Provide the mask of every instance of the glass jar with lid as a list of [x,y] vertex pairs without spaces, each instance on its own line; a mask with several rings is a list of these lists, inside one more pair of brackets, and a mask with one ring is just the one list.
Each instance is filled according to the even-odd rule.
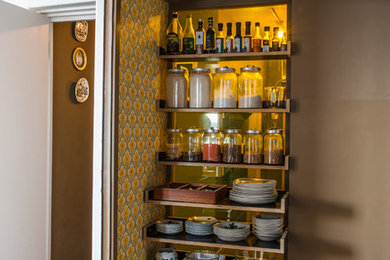
[[261,164],[263,161],[263,138],[261,134],[261,131],[255,130],[247,130],[245,133],[244,139],[243,143],[244,147],[243,162],[249,164]]
[[202,159],[201,146],[202,140],[202,136],[200,130],[201,129],[192,128],[194,129],[187,129],[184,131],[183,140],[184,138],[183,147],[183,160],[186,161],[201,161]]
[[210,108],[212,99],[211,96],[211,83],[212,79],[211,78],[210,69],[206,68],[192,68],[192,74],[190,79],[189,96],[189,108]]
[[264,164],[280,165],[284,163],[284,142],[282,134],[284,132],[280,129],[270,129],[266,131],[266,135],[264,137]]
[[210,128],[212,129],[207,129],[204,131],[203,140],[203,161],[214,162],[220,162],[221,160],[221,152],[222,138],[219,130],[218,129]]
[[187,107],[187,86],[188,82],[185,76],[185,70],[183,69],[169,69],[168,72],[167,76],[166,85],[167,107],[174,108],[180,108]]
[[225,133],[223,141],[223,154],[222,161],[226,163],[241,163],[242,161],[242,137],[240,133],[240,130],[236,129],[227,129],[223,132]]
[[216,68],[216,73],[214,77],[214,89],[213,108],[236,108],[237,96],[237,76],[234,68],[224,67],[222,68]]
[[238,108],[261,108],[262,104],[263,86],[263,78],[260,67],[252,67],[248,66],[241,69],[241,73],[239,77],[238,84]]
[[168,160],[177,160],[181,159],[182,155],[183,137],[180,129],[168,129],[167,131],[167,135],[165,145],[165,159]]
[[285,108],[286,106],[286,88],[285,84],[279,84],[281,85],[273,86],[268,86],[264,88],[264,97],[263,106],[266,108]]

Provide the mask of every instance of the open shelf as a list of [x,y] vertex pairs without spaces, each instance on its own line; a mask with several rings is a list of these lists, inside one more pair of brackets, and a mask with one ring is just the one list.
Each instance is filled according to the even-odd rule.
[[289,170],[289,160],[290,156],[286,155],[284,159],[284,165],[276,165],[254,164],[246,164],[240,163],[241,164],[230,163],[220,163],[204,162],[202,161],[198,162],[176,161],[172,161],[164,160],[164,153],[158,153],[157,156],[157,162],[161,165],[187,166],[210,167],[219,167],[232,168],[255,169],[280,170]]
[[185,245],[196,246],[212,247],[232,249],[238,250],[259,251],[267,252],[272,253],[284,254],[285,250],[285,242],[287,235],[287,230],[284,231],[280,239],[276,241],[268,242],[259,240],[255,235],[251,234],[244,240],[239,242],[229,242],[223,241],[219,239],[214,235],[204,236],[196,236],[185,233],[184,231],[178,234],[172,235],[168,235],[160,233],[156,230],[155,222],[154,222],[144,227],[143,234],[145,239],[151,241],[165,243],[169,243]]
[[153,198],[154,189],[150,189],[145,191],[145,202],[158,205],[169,206],[193,207],[198,208],[205,208],[220,209],[229,210],[246,211],[255,212],[272,213],[276,213],[281,214],[286,213],[286,207],[288,196],[288,192],[282,191],[278,191],[278,197],[276,203],[264,204],[246,204],[234,202],[226,198],[221,200],[215,204],[207,203],[203,203],[183,202],[177,201],[157,200]]
[[286,99],[286,108],[254,108],[256,109],[248,108],[169,108],[165,107],[165,100],[157,100],[157,111],[160,112],[167,112],[190,113],[289,113],[290,111],[291,103],[290,99]]

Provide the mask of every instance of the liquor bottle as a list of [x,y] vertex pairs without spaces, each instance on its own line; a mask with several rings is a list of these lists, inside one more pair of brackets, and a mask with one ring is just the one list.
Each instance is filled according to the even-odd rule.
[[236,35],[234,39],[234,46],[235,46],[234,48],[235,52],[242,52],[242,45],[241,28],[241,22],[237,22],[236,25]]
[[287,37],[286,32],[283,32],[283,34],[281,42],[281,51],[287,51]]
[[222,23],[218,23],[218,33],[216,39],[216,52],[219,53],[223,53],[224,51],[224,46],[225,38],[223,32],[223,25]]
[[244,39],[244,52],[251,52],[252,50],[252,43],[251,26],[251,22],[249,21],[246,22],[246,27]]
[[172,13],[172,20],[167,30],[167,53],[170,54],[180,54],[181,48],[181,44],[182,28],[179,22],[177,12]]
[[261,52],[261,40],[262,42],[260,31],[260,24],[258,21],[255,25],[255,34],[253,38],[253,52]]
[[278,51],[279,49],[279,27],[274,27],[273,30],[272,47],[272,51]]
[[233,45],[234,39],[232,35],[232,23],[227,23],[227,36],[225,42],[226,53],[230,53],[233,52],[234,48],[233,50]]
[[262,48],[263,52],[269,52],[270,50],[270,38],[269,36],[270,32],[270,28],[271,27],[268,26],[264,27],[264,33],[263,42],[263,46]]
[[213,28],[213,19],[214,18],[210,17],[208,19],[208,28],[206,32],[206,52],[209,53],[213,53],[215,49],[215,34],[216,34],[214,29]]
[[198,24],[198,28],[196,31],[196,54],[201,54],[204,52],[204,48],[205,42],[204,44],[205,38],[205,31],[203,28],[203,23],[202,19],[199,19]]
[[188,14],[186,20],[186,25],[183,34],[183,53],[186,54],[192,54],[194,53],[195,45],[195,35],[192,23],[192,15]]

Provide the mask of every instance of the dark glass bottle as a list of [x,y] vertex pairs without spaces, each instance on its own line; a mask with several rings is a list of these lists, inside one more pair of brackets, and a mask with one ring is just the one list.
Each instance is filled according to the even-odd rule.
[[178,15],[175,11],[172,15],[172,20],[167,30],[167,53],[170,54],[180,54],[181,48],[181,43],[182,29],[178,19]]
[[270,32],[270,28],[271,27],[268,26],[264,27],[264,31],[263,44],[263,52],[269,52],[270,50],[270,35],[269,37]]
[[234,41],[234,48],[235,52],[242,52],[242,44],[241,27],[241,22],[237,22],[236,25],[236,35]]
[[227,23],[227,36],[225,42],[226,53],[230,53],[234,51],[233,44],[234,46],[234,39],[232,35],[232,23]]
[[192,20],[192,15],[187,15],[185,28],[183,34],[183,53],[186,54],[192,54],[194,53],[195,45],[195,34],[193,29]]
[[279,27],[274,27],[273,30],[272,47],[272,51],[278,51],[279,49]]
[[213,19],[214,18],[210,17],[208,19],[208,28],[206,32],[206,52],[209,53],[213,53],[215,49],[215,38],[216,40],[215,34],[216,34],[214,29],[213,28]]
[[198,28],[195,33],[196,35],[196,54],[202,54],[204,51],[205,34],[205,30],[203,28],[203,23],[202,19],[199,19],[198,24]]
[[218,31],[216,39],[216,53],[223,53],[224,51],[224,46],[225,38],[223,32],[223,25],[222,23],[218,23]]
[[246,22],[246,27],[244,39],[244,52],[251,52],[252,50],[252,43],[251,26],[251,22],[249,21]]
[[261,43],[262,39],[261,38],[260,28],[260,24],[258,21],[255,25],[255,34],[253,38],[253,52],[261,52]]

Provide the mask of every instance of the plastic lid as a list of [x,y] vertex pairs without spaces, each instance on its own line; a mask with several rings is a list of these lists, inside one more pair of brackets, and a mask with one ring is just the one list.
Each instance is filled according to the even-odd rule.
[[261,70],[261,68],[253,66],[246,66],[248,67],[244,67],[240,69],[242,73],[243,72],[260,72]]
[[245,133],[248,134],[259,134],[262,132],[258,130],[246,130]]
[[264,31],[270,31],[270,27],[269,26],[265,26],[264,29]]
[[223,67],[221,68],[217,68],[215,69],[216,73],[228,73],[235,72],[235,68]]
[[261,23],[257,22],[256,21],[255,26],[260,26],[260,24]]
[[225,128],[224,133],[229,134],[239,134],[240,132],[240,130],[238,129],[226,129]]
[[184,69],[180,69],[174,68],[176,69],[170,69],[169,68],[168,73],[185,73],[185,70]]
[[280,129],[270,129],[265,132],[268,134],[273,134],[278,133],[276,134],[281,134],[284,132]]

